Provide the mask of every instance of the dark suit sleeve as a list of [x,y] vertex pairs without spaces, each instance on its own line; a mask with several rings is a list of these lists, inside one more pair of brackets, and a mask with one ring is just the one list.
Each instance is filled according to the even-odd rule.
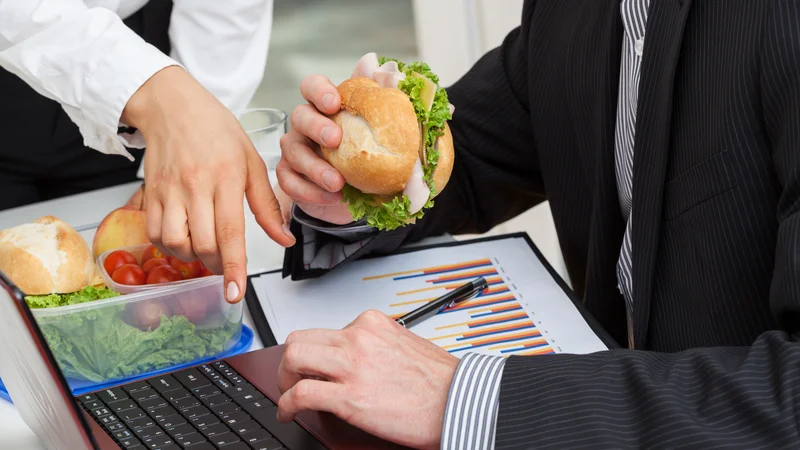
[[762,100],[764,122],[773,145],[774,168],[782,191],[779,206],[779,225],[772,285],[768,301],[781,329],[764,333],[750,347],[697,349],[671,354],[621,350],[590,355],[561,355],[528,358],[512,357],[505,364],[501,386],[496,443],[497,449],[518,448],[722,448],[800,448],[800,22],[800,1],[776,1],[763,39],[762,62]]
[[[449,123],[454,138],[455,156],[453,173],[447,186],[435,200],[435,206],[415,225],[384,233],[358,236],[357,240],[347,241],[328,232],[316,232],[295,222],[291,229],[298,238],[298,244],[287,251],[284,267],[284,276],[291,275],[295,280],[320,275],[342,262],[371,254],[389,253],[405,242],[445,233],[481,233],[521,213],[545,199],[545,192],[534,147],[528,105],[526,46],[526,28],[512,30],[500,47],[489,52],[461,79],[447,90],[450,101],[455,107],[453,118]],[[534,2],[526,2],[524,16],[531,14]],[[332,247],[337,249],[331,252],[332,258],[326,258]],[[528,18],[523,16],[522,23],[526,23]],[[310,266],[316,256],[317,262]]]

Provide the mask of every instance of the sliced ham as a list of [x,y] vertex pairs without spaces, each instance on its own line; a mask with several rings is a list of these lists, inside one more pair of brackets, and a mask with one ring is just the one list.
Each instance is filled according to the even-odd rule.
[[374,80],[374,74],[380,67],[378,58],[376,53],[368,53],[361,58],[357,63],[351,77],[366,77]]
[[430,196],[430,189],[423,179],[424,173],[419,159],[417,159],[411,175],[402,193],[409,198],[411,205],[410,213],[413,214],[421,210],[427,202]]
[[380,66],[374,74],[374,80],[384,87],[397,89],[399,82],[405,79],[406,75],[400,71],[397,63],[393,61],[388,61]]

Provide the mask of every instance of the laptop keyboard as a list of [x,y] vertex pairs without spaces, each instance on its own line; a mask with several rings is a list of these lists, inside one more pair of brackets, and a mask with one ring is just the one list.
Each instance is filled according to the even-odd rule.
[[81,404],[123,449],[143,450],[148,449],[175,450],[179,449],[202,450],[221,449],[226,450],[255,449],[259,450],[300,449],[325,449],[307,431],[294,422],[283,424],[276,419],[277,406],[225,363],[219,361],[173,373],[77,397]]

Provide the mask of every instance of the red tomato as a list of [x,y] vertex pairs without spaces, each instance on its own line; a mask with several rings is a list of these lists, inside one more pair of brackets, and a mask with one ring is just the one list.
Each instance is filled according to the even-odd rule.
[[182,294],[177,297],[174,312],[177,315],[183,315],[191,322],[196,324],[202,322],[208,315],[208,302],[200,294],[199,296],[195,293],[190,292],[188,293]]
[[204,268],[201,269],[199,277],[203,277],[214,276],[213,272],[212,272],[208,269],[204,267]]
[[181,261],[177,258],[173,258],[170,262],[171,266],[172,267],[180,272],[182,279],[191,279],[200,276],[201,268],[197,261],[191,262],[189,263]]
[[169,262],[164,258],[152,258],[142,264],[142,268],[144,272],[149,274],[153,269],[159,266],[169,266]]
[[106,274],[113,275],[116,270],[122,266],[128,264],[133,264],[137,266],[138,262],[132,254],[123,250],[116,250],[108,255],[103,264]]
[[141,285],[145,284],[146,276],[143,270],[137,264],[125,264],[114,271],[112,278],[114,282],[124,285]]
[[181,281],[181,274],[175,269],[169,266],[163,265],[165,266],[159,266],[151,270],[151,272],[147,275],[146,280],[146,284],[157,284],[170,282],[177,281]]
[[167,258],[164,254],[154,246],[150,245],[144,252],[142,258],[142,265],[149,260],[155,258]]

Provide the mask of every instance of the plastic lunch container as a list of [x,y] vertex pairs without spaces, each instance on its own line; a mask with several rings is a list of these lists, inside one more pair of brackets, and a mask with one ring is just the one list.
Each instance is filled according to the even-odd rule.
[[222,276],[212,276],[138,288],[138,292],[125,292],[109,279],[107,287],[123,295],[97,301],[54,308],[33,309],[33,313],[63,373],[68,379],[101,383],[130,378],[226,353],[240,341],[242,330],[242,302],[230,304],[225,300]]

